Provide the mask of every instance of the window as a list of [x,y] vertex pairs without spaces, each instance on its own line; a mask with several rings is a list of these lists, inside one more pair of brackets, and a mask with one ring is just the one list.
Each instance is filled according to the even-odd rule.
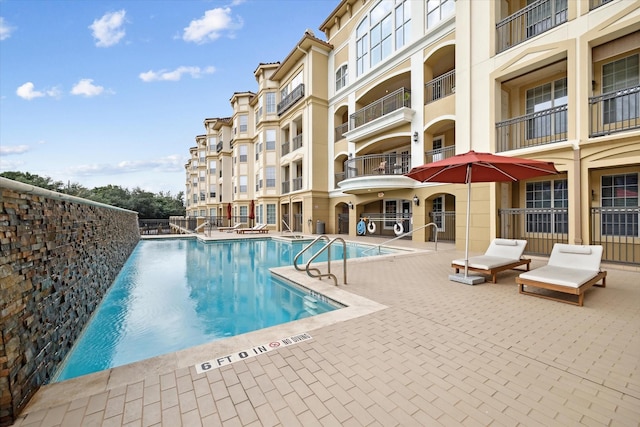
[[275,188],[276,184],[276,171],[274,166],[268,166],[265,168],[266,186],[268,188]]
[[[356,58],[356,75],[361,75],[391,55],[393,51],[399,49],[407,43],[410,32],[410,0],[396,0],[394,1],[380,1],[360,23],[356,29],[356,44],[355,48]],[[336,89],[339,83],[336,79]]]
[[248,155],[247,156],[248,150],[248,149],[247,145],[243,144],[241,146],[240,144],[238,148],[239,152],[239,161],[242,163],[246,163]]
[[264,205],[260,204],[256,206],[256,223],[260,224],[264,223],[263,216],[263,206]]
[[348,65],[345,64],[340,67],[339,68],[336,73],[336,91],[337,91],[346,86],[348,73],[347,74],[348,69]]
[[303,83],[303,79],[302,72],[299,72],[286,86],[282,88],[281,93],[281,98],[284,98],[283,99],[296,88]]
[[603,65],[602,74],[602,93],[614,93],[617,96],[604,100],[604,106],[603,119],[605,124],[614,123],[620,121],[634,119],[640,117],[640,92],[625,94],[625,90],[640,85],[639,56],[640,55],[636,54],[631,56]]
[[240,206],[239,208],[239,212],[241,219],[242,222],[246,222],[248,218],[248,207],[246,206]]
[[455,5],[454,0],[427,0],[427,28],[431,29],[431,28],[435,27],[438,23],[447,18],[453,14],[455,10]]
[[275,114],[276,112],[276,93],[274,92],[268,92],[265,94],[266,104],[266,113],[269,114]]
[[445,232],[444,209],[444,196],[436,197],[432,202],[432,209],[433,221],[437,227],[437,231],[441,232]]
[[242,132],[247,132],[248,130],[248,115],[244,114],[239,116],[239,131]]
[[208,143],[209,151],[215,151],[217,146],[217,138],[214,136],[212,136],[208,138]]
[[209,169],[210,173],[215,174],[216,172],[217,165],[216,160],[210,160],[209,163]]
[[384,205],[384,217],[385,217],[384,228],[393,228],[396,222],[397,205],[396,200],[385,200]]
[[276,130],[272,129],[270,129],[265,131],[266,145],[266,150],[271,151],[275,150],[276,144]]
[[199,172],[199,181],[201,182],[205,182],[206,180],[206,171],[202,170],[200,171]]
[[248,188],[248,180],[246,175],[243,175],[239,176],[239,181],[240,193],[246,193]]
[[259,96],[258,101],[255,111],[255,122],[258,123],[261,119],[262,115],[263,107],[262,97],[260,97]]
[[266,207],[266,223],[269,224],[275,224],[276,222],[276,205],[274,204],[267,204]]
[[638,223],[639,219],[637,213],[633,212],[627,212],[622,208],[634,208],[638,207],[638,173],[602,176],[601,181],[601,192],[602,218],[601,228],[602,235],[619,236],[627,236],[640,237]]
[[553,233],[568,233],[568,197],[567,180],[556,180],[526,183],[526,208],[532,212],[526,212],[526,232]]
[[403,2],[396,6],[395,21],[395,39],[396,49],[397,49],[405,45],[410,39],[411,25],[411,1]]
[[554,27],[566,21],[567,19],[567,0],[547,0],[543,1],[535,0],[527,0],[526,28],[527,32],[527,38],[533,37]]
[[553,108],[567,105],[567,79],[563,78],[558,80],[527,90],[526,95],[526,113],[535,115],[527,121],[527,138],[532,139],[567,133],[567,110],[551,113],[544,113]]

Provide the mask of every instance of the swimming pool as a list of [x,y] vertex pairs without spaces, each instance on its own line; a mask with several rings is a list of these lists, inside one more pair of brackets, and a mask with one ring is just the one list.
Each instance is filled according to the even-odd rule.
[[[292,265],[294,256],[310,242],[267,239],[246,239],[207,243],[191,239],[141,240],[140,241],[90,321],[54,377],[53,382],[60,381],[172,352],[205,343],[288,322],[339,308],[339,303],[331,304],[311,296],[308,290],[285,282],[271,275],[269,269],[273,267]],[[347,258],[363,257],[369,246],[347,244]],[[342,246],[336,245],[332,250],[332,258],[342,259]],[[310,250],[302,261],[307,261],[315,250]]]

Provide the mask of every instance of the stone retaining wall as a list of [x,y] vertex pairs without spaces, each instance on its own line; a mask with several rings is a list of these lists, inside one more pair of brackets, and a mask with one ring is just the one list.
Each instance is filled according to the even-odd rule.
[[137,213],[19,183],[0,177],[0,323],[2,327],[0,343],[0,426],[10,425],[38,388],[50,380],[59,363],[63,359],[139,240]]

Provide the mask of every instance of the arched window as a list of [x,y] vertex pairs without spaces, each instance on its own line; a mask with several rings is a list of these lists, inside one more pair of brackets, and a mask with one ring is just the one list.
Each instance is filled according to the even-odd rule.
[[410,32],[411,0],[396,0],[394,1],[382,1],[372,8],[356,29],[356,72],[358,76],[362,74],[388,57],[391,53],[405,45],[409,38]]

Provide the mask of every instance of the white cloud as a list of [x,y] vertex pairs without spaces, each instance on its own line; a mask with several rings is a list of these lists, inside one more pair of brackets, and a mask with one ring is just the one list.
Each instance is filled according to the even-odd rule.
[[231,16],[231,7],[224,8],[217,8],[206,11],[200,19],[192,20],[188,27],[184,28],[183,36],[182,37],[184,41],[200,44],[213,41],[219,38],[225,31],[229,37],[233,37],[234,31],[243,27],[243,19],[238,16],[234,22]]
[[35,85],[31,82],[27,82],[16,89],[16,94],[23,99],[30,100],[41,97],[45,97],[45,96],[57,98],[61,96],[61,91],[59,88],[55,87],[42,91],[38,90],[35,90]]
[[2,145],[4,146],[0,146],[0,154],[3,155],[22,154],[28,151],[29,151],[30,147],[28,145],[6,146]]
[[145,82],[160,81],[177,81],[181,79],[182,75],[188,74],[193,78],[198,78],[206,74],[211,74],[215,72],[215,67],[211,66],[202,69],[198,67],[181,66],[176,69],[171,71],[164,70],[154,71],[150,70],[139,74],[139,78]]
[[11,34],[16,28],[8,24],[3,17],[0,17],[0,41],[7,39],[11,36]]
[[115,175],[139,172],[184,172],[184,165],[186,161],[184,157],[176,155],[171,155],[163,158],[143,160],[123,161],[116,164],[95,164],[81,165],[70,168],[69,172],[74,175],[81,176],[106,175]]
[[91,97],[100,95],[104,92],[104,88],[93,84],[93,79],[82,79],[74,85],[71,91],[71,95],[79,95],[87,97]]
[[97,39],[96,46],[101,47],[109,47],[118,43],[125,35],[124,27],[126,11],[121,9],[120,11],[107,13],[99,19],[93,21],[92,25],[88,26],[92,31],[93,38]]

